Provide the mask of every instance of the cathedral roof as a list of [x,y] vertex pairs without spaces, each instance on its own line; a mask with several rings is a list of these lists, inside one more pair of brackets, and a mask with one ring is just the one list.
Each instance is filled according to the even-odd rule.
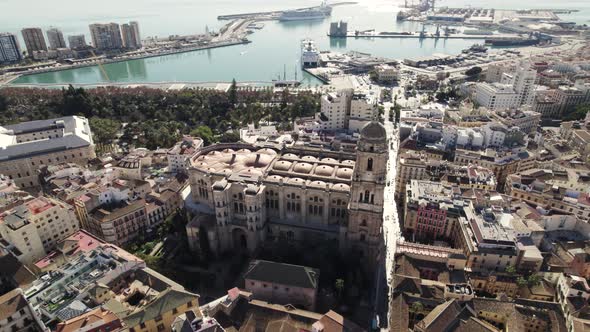
[[376,121],[371,121],[362,128],[360,133],[361,135],[361,139],[378,140],[386,140],[387,134],[386,136],[386,131],[383,125],[380,123]]

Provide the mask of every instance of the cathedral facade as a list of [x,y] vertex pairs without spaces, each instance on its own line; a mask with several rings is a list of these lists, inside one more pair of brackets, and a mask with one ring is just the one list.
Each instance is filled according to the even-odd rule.
[[356,153],[339,152],[303,147],[287,147],[280,151],[243,144],[218,144],[204,148],[192,159],[189,171],[192,199],[200,207],[200,211],[187,227],[191,247],[197,250],[205,235],[210,249],[215,255],[228,251],[238,252],[242,251],[253,252],[266,242],[279,241],[304,245],[310,241],[337,241],[342,252],[355,249],[363,258],[376,259],[382,242],[383,198],[387,168],[388,147],[385,129],[379,122],[370,122],[361,131]]

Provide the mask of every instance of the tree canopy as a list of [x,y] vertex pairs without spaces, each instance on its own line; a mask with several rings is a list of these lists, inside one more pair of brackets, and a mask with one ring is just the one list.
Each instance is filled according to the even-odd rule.
[[41,89],[3,88],[0,92],[0,124],[7,124],[72,115],[84,116],[90,119],[97,143],[110,143],[121,124],[126,123],[121,141],[140,147],[155,148],[169,148],[183,135],[198,129],[198,136],[203,138],[207,144],[213,143],[216,136],[225,141],[237,138],[236,134],[224,134],[228,132],[234,132],[242,126],[252,123],[257,124],[268,121],[276,123],[279,128],[288,128],[296,117],[311,116],[321,108],[319,94],[312,92],[294,92],[287,89],[276,93],[273,89],[237,89],[237,85],[233,83],[228,91],[201,88],[170,91],[142,87],[132,88],[107,87],[91,89],[69,87],[61,90]]
[[191,136],[199,137],[204,140],[203,141],[205,145],[209,145],[215,141],[214,134],[213,136],[213,131],[208,126],[202,125],[195,129],[190,132]]
[[483,71],[481,67],[476,66],[469,69],[465,72],[465,75],[472,76],[478,75]]
[[112,143],[121,127],[121,123],[115,120],[111,119],[107,119],[96,117],[90,118],[90,126],[95,140],[102,143]]
[[590,110],[590,104],[581,104],[583,105],[578,105],[573,111],[566,114],[565,115],[563,119],[565,121],[576,121],[584,119],[586,115]]

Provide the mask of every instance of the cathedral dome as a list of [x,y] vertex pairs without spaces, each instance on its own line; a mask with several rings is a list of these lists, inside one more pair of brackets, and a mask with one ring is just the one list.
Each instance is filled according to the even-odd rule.
[[387,135],[384,126],[380,123],[376,121],[371,121],[362,128],[360,133],[361,137],[361,139],[376,140],[386,140]]
[[334,168],[330,166],[324,165],[320,166],[318,166],[315,171],[315,175],[322,176],[331,176],[333,173],[334,172]]
[[298,159],[300,158],[296,155],[291,153],[289,153],[282,156],[282,157],[286,159]]
[[307,155],[305,156],[303,156],[302,159],[303,160],[311,162],[319,161],[318,160],[316,157]]
[[338,178],[345,179],[351,179],[352,177],[353,170],[350,168],[345,168],[343,167],[338,169],[336,175]]
[[311,164],[302,162],[300,162],[296,164],[293,170],[297,173],[302,173],[309,174],[311,171],[313,167]]
[[334,184],[331,189],[335,191],[348,192],[350,192],[350,186],[349,186],[346,184],[340,183],[336,183],[338,184]]
[[283,160],[280,160],[274,164],[274,169],[276,170],[283,171],[287,171],[291,168],[292,164],[291,162]]

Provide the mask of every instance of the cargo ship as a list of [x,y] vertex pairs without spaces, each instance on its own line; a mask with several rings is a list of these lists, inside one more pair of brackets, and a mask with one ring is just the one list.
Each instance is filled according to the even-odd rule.
[[323,19],[330,16],[332,11],[332,7],[328,6],[325,1],[318,7],[307,8],[303,9],[291,10],[283,12],[281,16],[279,17],[279,21],[286,21],[309,20],[314,20]]
[[379,35],[388,36],[410,36],[414,34],[411,32],[379,32]]
[[505,47],[526,46],[531,46],[539,44],[541,42],[537,39],[485,39],[485,44],[487,45],[499,47]]
[[474,44],[469,48],[462,50],[462,53],[466,53],[464,54],[471,53],[484,53],[488,51],[488,47],[487,49],[484,45],[477,44]]

